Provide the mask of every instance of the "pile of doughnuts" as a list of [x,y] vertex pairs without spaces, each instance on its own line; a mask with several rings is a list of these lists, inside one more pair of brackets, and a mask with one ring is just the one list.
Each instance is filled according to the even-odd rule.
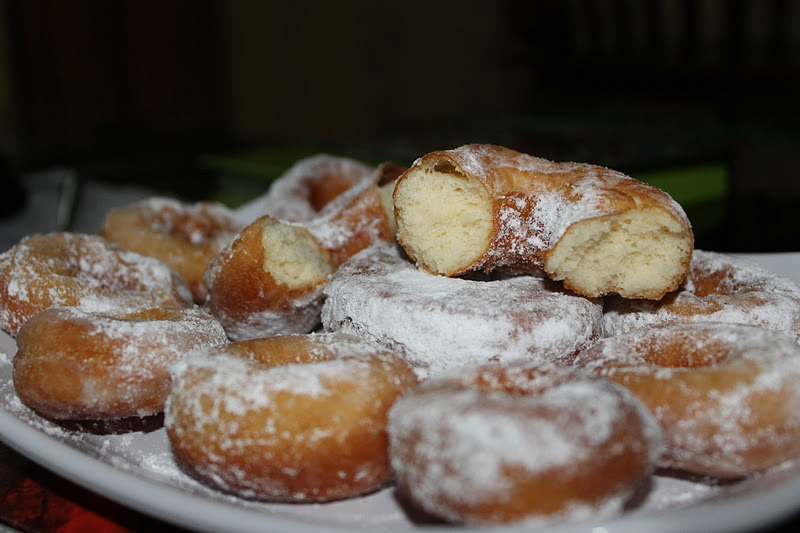
[[242,498],[276,502],[325,502],[359,496],[391,486],[400,500],[438,520],[472,525],[572,521],[620,513],[649,489],[652,476],[674,474],[733,479],[754,475],[800,456],[800,287],[748,261],[695,248],[691,225],[681,206],[665,192],[611,169],[583,163],[557,163],[498,146],[478,144],[426,154],[407,168],[388,162],[374,167],[351,159],[320,154],[297,162],[262,195],[236,210],[212,203],[187,204],[159,197],[111,211],[98,235],[59,233],[29,236],[0,256],[0,327],[18,340],[12,379],[22,403],[53,420],[117,419],[161,414],[176,462],[184,472],[208,486]]

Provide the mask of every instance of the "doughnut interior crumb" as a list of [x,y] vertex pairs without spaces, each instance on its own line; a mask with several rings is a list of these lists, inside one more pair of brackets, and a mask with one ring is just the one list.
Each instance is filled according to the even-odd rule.
[[485,253],[489,245],[493,228],[493,204],[489,193],[481,183],[460,173],[451,165],[444,163],[424,166],[409,172],[395,188],[394,198],[396,222],[403,245],[413,258],[434,273],[448,275],[460,273]]
[[564,280],[566,285],[590,296],[600,296],[611,293],[616,293],[623,297],[658,299],[667,291],[676,289],[683,277],[692,252],[693,240],[691,233],[666,211],[655,206],[631,211],[618,215],[590,219],[573,224],[560,240],[545,261],[545,269],[555,280]]
[[326,252],[305,228],[290,225],[268,217],[262,220],[262,245],[264,249],[263,269],[271,275],[276,281],[285,285],[290,289],[295,289],[323,282],[334,271]]

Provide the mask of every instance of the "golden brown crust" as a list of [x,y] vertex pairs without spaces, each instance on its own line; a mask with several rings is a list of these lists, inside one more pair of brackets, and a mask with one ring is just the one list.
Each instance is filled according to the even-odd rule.
[[292,222],[306,222],[315,219],[325,207],[348,190],[372,174],[375,169],[366,164],[351,158],[321,154],[317,154],[299,160],[290,168],[273,182],[265,195],[254,200],[240,209],[247,213],[255,213],[254,219],[265,214],[272,216],[280,220]]
[[[321,289],[332,269],[329,256],[305,229],[288,225],[265,215],[249,225],[209,264],[205,278],[209,293],[205,308],[222,323],[232,340],[241,340],[278,334],[310,332],[317,323],[318,309],[321,305]],[[301,266],[314,263],[309,275],[304,275]],[[296,270],[297,278],[280,277],[283,273],[294,275]]]
[[29,235],[0,256],[0,327],[15,336],[23,323],[38,312],[55,305],[74,306],[103,311],[157,304],[184,306],[192,305],[191,293],[184,280],[163,262],[129,251],[99,236],[64,232]]
[[667,447],[660,465],[699,474],[726,478],[746,476],[800,456],[800,398],[797,393],[800,382],[800,348],[792,337],[760,327],[712,322],[701,322],[692,324],[668,324],[641,329],[603,339],[579,355],[575,364],[584,367],[629,389],[655,414],[665,433]]
[[747,324],[761,326],[790,334],[800,341],[800,287],[786,277],[775,274],[744,258],[702,250],[695,250],[687,277],[680,288],[657,301],[641,300],[628,300],[615,297],[605,299],[604,328],[607,337],[627,332],[634,329],[667,323],[720,322]]
[[208,295],[203,278],[207,265],[235,235],[241,228],[232,215],[222,205],[208,202],[189,204],[162,198],[153,198],[108,211],[99,234],[125,248],[144,255],[156,258],[166,263],[186,280],[197,303],[203,303]]
[[310,332],[318,323],[323,296],[321,292],[330,275],[348,258],[371,245],[395,240],[394,228],[381,189],[392,185],[398,171],[394,165],[386,164],[339,195],[324,207],[317,217],[307,222],[285,222],[266,214],[249,225],[209,264],[205,278],[209,293],[207,309],[222,322],[232,339],[237,341],[269,335]]
[[391,478],[387,455],[386,415],[393,402],[418,382],[412,371],[401,359],[357,338],[340,334],[298,335],[249,340],[212,350],[179,366],[165,416],[165,426],[178,461],[188,473],[215,488],[249,498],[273,501],[298,502],[327,501],[356,496],[383,487]]
[[394,222],[387,211],[381,193],[380,188],[391,184],[402,171],[401,167],[389,163],[382,165],[368,178],[342,194],[325,208],[316,219],[304,225],[327,251],[330,255],[332,264],[335,269],[349,258],[365,248],[380,242],[390,242],[395,240]]
[[158,306],[134,309],[114,314],[89,313],[66,307],[52,307],[34,316],[24,324],[17,339],[18,349],[13,361],[14,367],[13,378],[16,391],[22,402],[43,415],[53,419],[82,420],[108,420],[155,414],[162,411],[170,386],[169,366],[194,349],[216,345],[227,341],[222,328],[211,316],[195,308]]

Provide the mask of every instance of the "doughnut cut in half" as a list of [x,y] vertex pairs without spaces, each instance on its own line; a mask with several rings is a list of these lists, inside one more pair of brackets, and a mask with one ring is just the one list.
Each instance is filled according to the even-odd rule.
[[567,287],[590,298],[615,293],[626,298],[657,299],[677,288],[687,273],[694,245],[694,239],[689,220],[681,206],[665,192],[614,170],[584,163],[557,163],[493,145],[467,145],[456,149],[434,152],[419,159],[398,179],[393,197],[399,241],[409,255],[425,270],[447,276],[456,276],[472,271],[489,271],[499,268],[527,271],[543,269],[551,279],[562,280]]

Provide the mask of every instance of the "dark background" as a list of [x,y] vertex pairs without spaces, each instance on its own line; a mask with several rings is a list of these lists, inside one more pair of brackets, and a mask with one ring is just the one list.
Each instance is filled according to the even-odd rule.
[[[556,160],[576,160],[611,166],[637,177],[649,171],[704,165],[723,170],[728,188],[709,211],[720,212],[721,223],[698,234],[698,247],[728,251],[800,251],[800,185],[798,157],[800,142],[800,0],[407,0],[403,1],[113,0],[0,0],[0,222],[24,208],[32,174],[54,167],[70,168],[82,179],[123,186],[133,184],[190,200],[220,197],[232,171],[209,163],[209,156],[230,156],[233,161],[254,162],[265,178],[299,154],[324,150],[371,160],[393,159],[405,165],[427,152],[471,142],[492,142]],[[699,205],[692,214],[701,216],[707,207]]]
[[3,213],[23,204],[13,193],[26,174],[55,165],[71,167],[83,178],[144,185],[191,200],[217,197],[224,172],[209,163],[208,155],[263,158],[321,150],[372,160],[393,159],[406,165],[426,152],[472,142],[493,142],[552,159],[585,161],[611,166],[637,177],[648,170],[710,163],[724,169],[729,188],[721,200],[724,223],[698,234],[698,247],[728,251],[800,250],[798,203],[800,188],[797,159],[800,75],[800,0],[501,0],[391,1],[123,0],[0,0],[0,149],[5,165]]

